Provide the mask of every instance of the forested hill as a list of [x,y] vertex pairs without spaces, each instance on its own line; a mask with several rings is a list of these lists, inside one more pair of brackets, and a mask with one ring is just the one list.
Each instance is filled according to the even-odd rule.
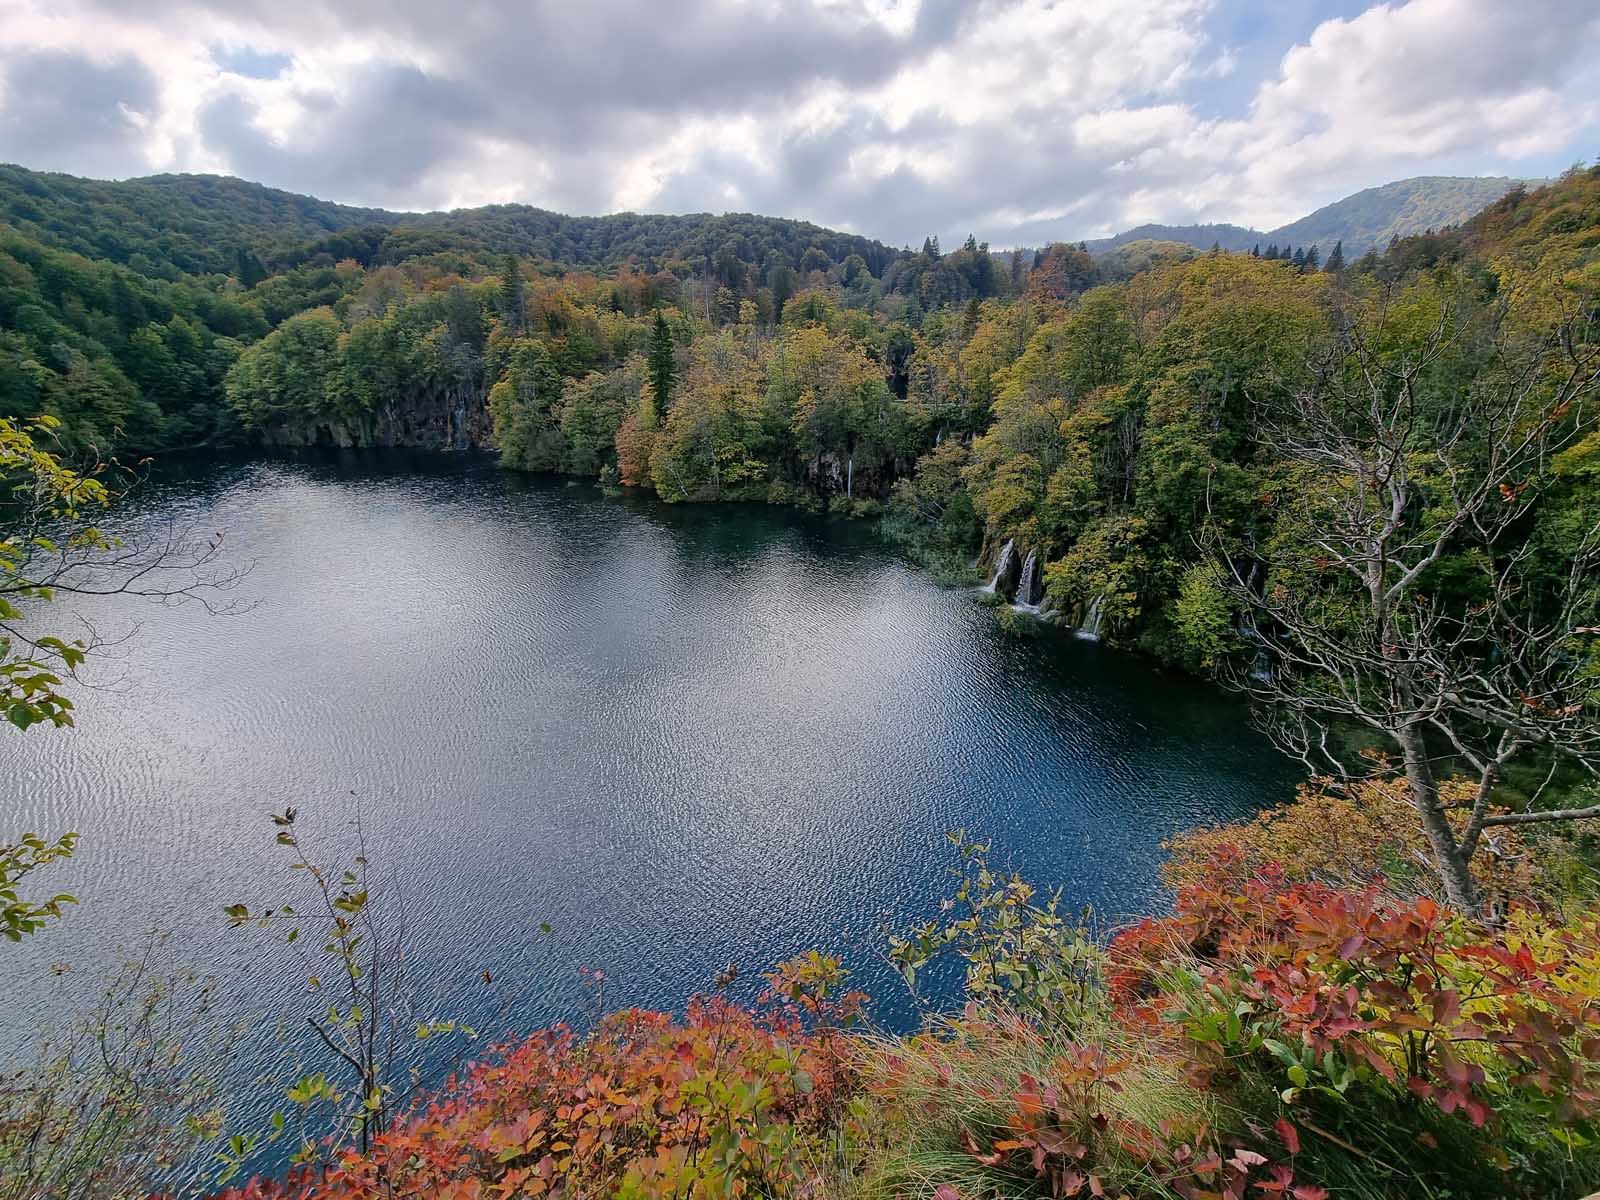
[[721,257],[726,271],[734,260],[766,270],[776,258],[800,269],[807,251],[816,249],[836,263],[856,254],[878,275],[900,253],[880,242],[795,220],[746,214],[568,216],[523,205],[499,205],[445,212],[415,213],[346,206],[223,176],[165,175],[121,181],[100,181],[0,164],[0,221],[47,245],[123,265],[151,278],[175,279],[181,275],[238,274],[241,252],[248,252],[268,274],[321,257],[353,260],[368,268],[432,254],[471,256],[513,254],[562,267],[605,269],[633,260],[648,271],[677,262],[701,263]]
[[1302,248],[1318,246],[1324,256],[1341,242],[1345,256],[1355,256],[1386,245],[1394,238],[1404,238],[1459,225],[1520,183],[1506,177],[1442,177],[1424,176],[1405,179],[1357,192],[1288,224],[1264,231],[1232,224],[1174,225],[1145,224],[1111,237],[1086,242],[1089,251],[1103,251],[1138,240],[1174,241],[1206,250],[1216,245],[1224,250],[1245,251],[1274,244]]

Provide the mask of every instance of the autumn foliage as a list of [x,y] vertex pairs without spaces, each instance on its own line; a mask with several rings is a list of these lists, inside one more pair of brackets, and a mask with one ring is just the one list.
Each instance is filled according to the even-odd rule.
[[346,1151],[326,1170],[302,1172],[281,1183],[257,1179],[225,1195],[230,1200],[273,1200],[290,1197],[356,1200],[400,1195],[463,1200],[501,1196],[735,1197],[812,1195],[807,1153],[829,1121],[842,1087],[839,1061],[786,1010],[752,1013],[719,998],[694,1002],[683,1019],[633,1009],[610,1015],[586,1038],[560,1026],[540,1033],[449,1081],[430,1102],[378,1139],[368,1155]]
[[[717,998],[693,1002],[682,1019],[633,1010],[609,1016],[587,1037],[558,1027],[471,1067],[383,1136],[366,1156],[347,1150],[322,1170],[236,1189],[225,1200],[365,1200],[369,1197],[921,1197],[950,1200],[1021,1196],[1281,1200],[1406,1196],[1533,1198],[1582,1194],[1600,1179],[1600,915],[1567,922],[1517,906],[1496,929],[1463,919],[1431,900],[1288,879],[1279,866],[1256,867],[1241,847],[1220,845],[1179,891],[1171,914],[1125,927],[1100,949],[1032,900],[1032,891],[971,856],[965,904],[949,909],[956,935],[931,939],[964,950],[977,988],[962,1012],[903,1038],[848,1029],[863,1001],[835,959],[804,955],[773,972],[765,1002],[753,1012]],[[1042,957],[1057,953],[1079,985],[1068,991]]]

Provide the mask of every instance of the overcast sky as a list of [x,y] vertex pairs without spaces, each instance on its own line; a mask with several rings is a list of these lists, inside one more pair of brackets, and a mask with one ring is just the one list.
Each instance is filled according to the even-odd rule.
[[222,172],[342,202],[419,210],[515,200],[567,212],[744,210],[799,217],[903,244],[975,233],[999,246],[1107,234],[1143,221],[1234,221],[1270,228],[1357,189],[1415,173],[1545,175],[1600,152],[1600,3],[1595,0],[1252,0],[580,0],[564,3],[448,0],[0,0],[0,160],[105,178],[173,171]]

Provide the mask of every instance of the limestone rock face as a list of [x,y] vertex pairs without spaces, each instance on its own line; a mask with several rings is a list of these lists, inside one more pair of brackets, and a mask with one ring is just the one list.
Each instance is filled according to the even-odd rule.
[[270,446],[397,447],[428,449],[477,449],[490,447],[492,426],[486,403],[482,397],[460,398],[444,396],[420,396],[387,405],[376,413],[357,417],[320,420],[292,420],[261,430],[260,440]]

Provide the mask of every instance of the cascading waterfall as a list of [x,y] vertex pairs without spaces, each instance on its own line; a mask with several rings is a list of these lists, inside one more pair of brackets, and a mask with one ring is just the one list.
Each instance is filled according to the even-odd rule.
[[1103,618],[1103,611],[1105,598],[1103,593],[1098,593],[1090,601],[1085,614],[1083,622],[1077,631],[1077,636],[1090,640],[1099,640],[1101,635]]
[[996,570],[990,582],[983,590],[986,592],[999,594],[1009,597],[1013,581],[1017,571],[1017,556],[1013,540],[1008,540],[1002,547],[996,559]]
[[1271,680],[1272,659],[1266,640],[1261,634],[1253,616],[1247,612],[1239,616],[1236,628],[1237,635],[1247,641],[1255,644],[1256,650],[1249,673],[1249,678],[1256,682],[1266,682]]
[[1015,607],[1021,611],[1038,612],[1043,590],[1040,581],[1040,568],[1038,550],[1030,550],[1023,566],[1015,598]]
[[458,448],[466,448],[466,406],[464,402],[459,404],[452,415],[452,442]]

